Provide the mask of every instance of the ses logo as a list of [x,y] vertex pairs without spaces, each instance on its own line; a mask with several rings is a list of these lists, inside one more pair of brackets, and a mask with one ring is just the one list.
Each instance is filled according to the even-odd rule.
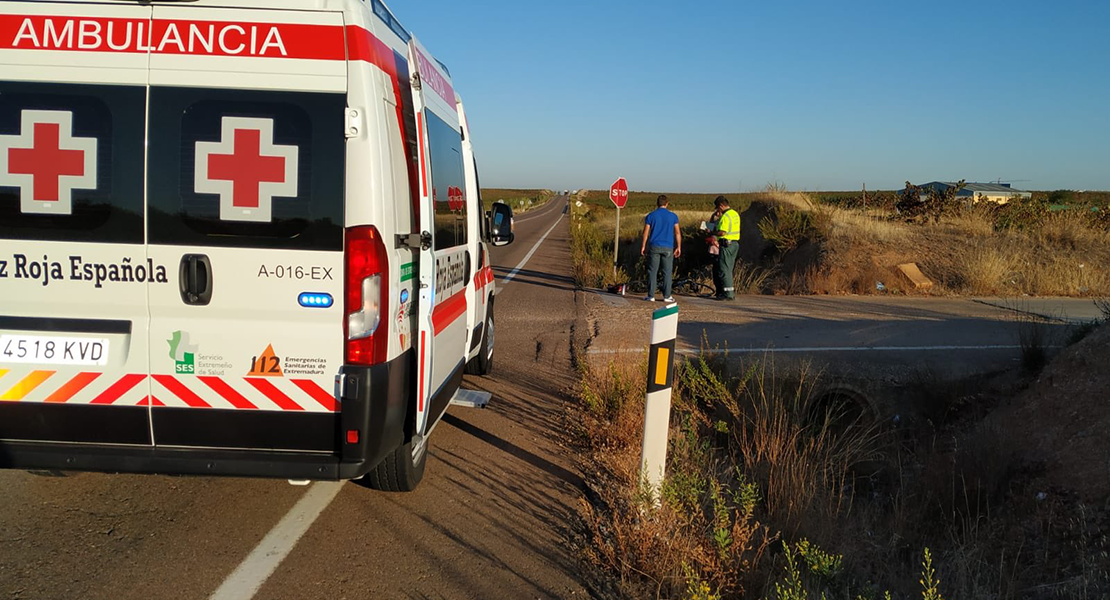
[[171,339],[167,341],[170,348],[169,355],[175,362],[175,373],[180,374],[194,374],[196,371],[195,356],[198,351],[198,346],[189,343],[189,334],[181,331],[175,331],[172,335]]

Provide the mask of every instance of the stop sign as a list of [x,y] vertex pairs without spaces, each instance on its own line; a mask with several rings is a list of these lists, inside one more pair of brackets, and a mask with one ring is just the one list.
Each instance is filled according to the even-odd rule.
[[619,208],[623,208],[627,202],[628,198],[628,189],[626,180],[622,177],[616,180],[612,185],[610,189],[610,200]]

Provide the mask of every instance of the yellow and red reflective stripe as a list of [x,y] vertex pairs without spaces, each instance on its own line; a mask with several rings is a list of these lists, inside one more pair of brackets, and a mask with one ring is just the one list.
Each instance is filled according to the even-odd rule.
[[55,374],[55,371],[35,370],[26,376],[11,388],[2,396],[0,396],[0,401],[20,401],[52,375]]
[[[305,402],[298,396],[282,390],[273,381],[263,378],[243,378],[243,380],[283,411],[306,411]],[[95,381],[102,377],[105,373],[83,372],[74,376],[53,391],[44,399],[43,403],[63,403],[70,402]],[[260,410],[259,406],[231,386],[229,382],[222,377],[202,376],[195,378],[231,404],[234,409],[249,410]],[[188,387],[177,377],[166,374],[150,376],[171,394],[191,408],[215,408],[199,394]],[[98,405],[111,405],[116,403],[148,377],[143,374],[128,374],[122,376],[87,403]],[[56,371],[36,370],[26,375],[0,397],[0,401],[21,401],[55,375]],[[290,382],[311,399],[330,412],[339,412],[340,405],[336,398],[318,383],[312,380],[280,379]],[[167,406],[151,394],[138,401],[137,406]],[[10,369],[0,370],[0,377],[10,373]]]
[[70,399],[97,378],[100,377],[101,373],[88,372],[84,372],[77,375],[71,379],[61,387],[46,398],[44,402],[51,403],[64,403]]

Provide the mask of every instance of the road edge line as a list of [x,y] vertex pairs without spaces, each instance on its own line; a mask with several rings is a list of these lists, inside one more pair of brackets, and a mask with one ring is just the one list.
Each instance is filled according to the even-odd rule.
[[319,482],[313,484],[305,494],[259,543],[209,598],[209,600],[245,600],[253,598],[310,527],[341,490],[345,482]]

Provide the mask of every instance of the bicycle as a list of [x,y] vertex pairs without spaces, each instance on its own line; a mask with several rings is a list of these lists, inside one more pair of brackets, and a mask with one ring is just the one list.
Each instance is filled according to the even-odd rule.
[[[715,289],[710,285],[702,283],[707,277],[711,279],[712,265],[706,265],[693,271],[688,276],[672,280],[672,294],[706,298],[715,296]],[[626,292],[633,294],[647,294],[646,280],[638,279],[626,283]]]

